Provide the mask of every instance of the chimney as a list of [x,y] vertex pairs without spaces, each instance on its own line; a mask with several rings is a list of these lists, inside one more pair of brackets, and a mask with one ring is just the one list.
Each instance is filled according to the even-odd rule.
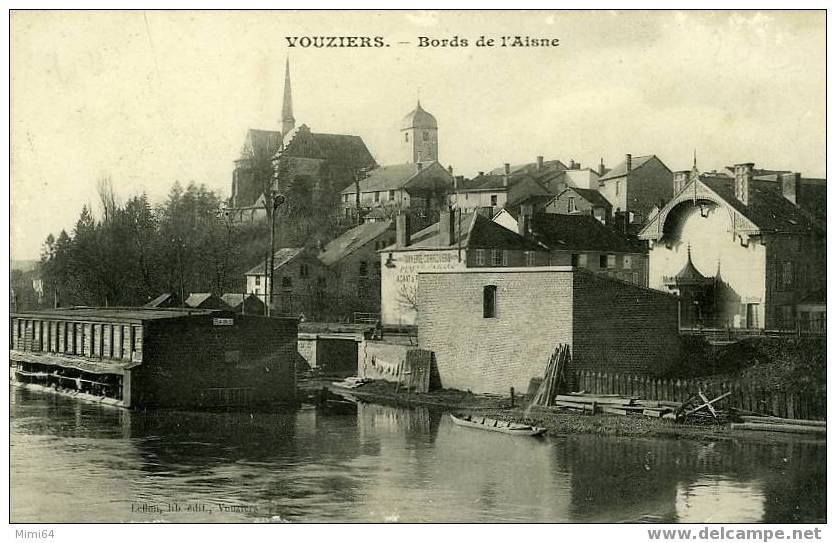
[[531,229],[531,223],[533,212],[533,206],[530,204],[521,204],[518,222],[518,233],[522,236],[529,236]]
[[505,175],[509,175],[511,171],[510,168],[510,163],[505,163],[504,166],[504,171]]
[[735,196],[739,201],[745,205],[749,204],[751,193],[751,184],[754,166],[754,163],[743,163],[734,165],[735,183]]
[[537,156],[536,159],[537,166],[537,170],[538,172],[543,170],[544,168],[544,157],[542,156]]
[[453,175],[453,168],[451,164],[450,166],[449,164],[448,169],[449,174]]
[[399,247],[406,247],[410,245],[410,234],[409,230],[410,224],[409,216],[405,212],[401,211],[396,215],[396,245]]
[[575,159],[570,159],[570,162],[568,167],[571,171],[572,170],[576,169],[576,164],[574,160]]
[[598,168],[598,172],[599,176],[603,176],[605,173],[605,167],[604,162],[602,157],[600,160],[600,162]]
[[632,169],[632,156],[631,154],[627,154],[625,155],[626,169],[626,173],[630,173]]
[[798,193],[800,188],[800,173],[789,173],[787,174],[781,174],[780,179],[781,183],[782,195],[788,200],[797,206]]
[[439,227],[439,236],[438,238],[440,247],[448,247],[454,243],[455,237],[455,222],[453,219],[454,213],[449,206],[440,212]]
[[510,163],[505,163],[504,166],[504,174],[502,178],[502,186],[507,188],[509,184],[510,167]]
[[479,171],[478,174],[479,177],[484,176],[484,171]]

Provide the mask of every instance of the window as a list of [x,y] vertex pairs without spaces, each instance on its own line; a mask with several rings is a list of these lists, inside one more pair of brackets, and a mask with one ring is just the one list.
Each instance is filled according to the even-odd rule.
[[395,191],[393,190],[389,190],[388,194],[388,198],[391,202],[392,201],[395,199]]
[[343,197],[343,201],[346,203],[348,203],[349,199],[349,194],[344,194]]
[[300,264],[299,276],[303,278],[309,277],[308,276],[308,265],[304,263]]
[[255,276],[255,284],[256,286],[260,286],[261,284],[261,276]]
[[428,142],[429,140],[429,132],[425,130],[422,134],[422,138],[424,142]]
[[574,267],[579,267],[580,265],[580,256],[582,255],[576,254],[572,254],[571,257],[571,265]]
[[374,202],[376,203],[380,201],[380,193],[379,191],[375,191],[374,194]]
[[617,197],[620,193],[620,181],[616,181],[615,188],[615,193]]
[[502,266],[508,266],[508,251],[503,249],[501,259],[502,257]]
[[488,285],[483,288],[483,318],[495,318],[496,314],[496,293],[497,287],[493,285]]
[[502,251],[498,250],[492,250],[492,266],[499,267],[503,265],[503,255]]
[[405,142],[409,142],[409,133],[407,132],[405,132]]
[[578,210],[577,209],[574,197],[570,197],[568,198],[567,211],[569,213],[573,213]]
[[580,254],[579,257],[579,267],[587,267],[587,255],[585,254]]
[[623,269],[627,270],[632,269],[632,257],[628,255],[624,255],[626,256],[623,256],[622,265]]
[[484,266],[485,264],[485,250],[483,249],[477,249],[476,252],[476,265],[480,266]]
[[614,269],[616,266],[616,255],[612,254],[608,255],[607,256],[607,266],[605,266],[609,269]]
[[497,196],[498,195],[494,194],[490,196],[490,203],[491,207],[496,207],[497,205]]
[[368,270],[368,266],[367,262],[364,261],[359,263],[359,275],[363,277],[367,276]]
[[603,269],[605,269],[607,265],[607,255],[600,255],[599,258],[599,267]]
[[281,279],[281,287],[284,289],[291,289],[292,287],[292,279],[289,277],[283,276]]
[[632,283],[636,284],[637,286],[639,283],[639,274],[636,272],[632,272]]
[[536,252],[532,251],[527,251],[526,254],[526,258],[527,266],[536,266]]

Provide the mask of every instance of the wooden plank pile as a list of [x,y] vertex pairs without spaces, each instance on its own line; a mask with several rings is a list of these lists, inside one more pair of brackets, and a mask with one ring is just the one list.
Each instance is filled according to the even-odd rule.
[[744,430],[811,434],[826,435],[826,421],[822,421],[798,419],[790,419],[775,417],[747,416],[741,416],[743,423],[731,423],[731,430]]
[[587,394],[582,392],[574,392],[563,395],[556,395],[554,399],[554,405],[560,408],[588,412],[592,414],[603,413],[622,415],[639,415],[657,418],[675,418],[674,411],[682,405],[678,402],[646,400],[628,396],[614,394],[600,395]]
[[544,377],[532,399],[531,405],[548,406],[554,405],[555,395],[559,392],[565,389],[566,383],[565,375],[567,366],[571,361],[571,352],[568,344],[559,344],[552,354],[547,364]]

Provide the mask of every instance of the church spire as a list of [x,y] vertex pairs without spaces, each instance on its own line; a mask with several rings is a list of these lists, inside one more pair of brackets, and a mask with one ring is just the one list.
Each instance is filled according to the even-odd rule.
[[293,113],[290,76],[289,57],[286,60],[284,90],[281,125],[282,127],[282,135],[284,136],[294,129],[295,125],[295,120]]

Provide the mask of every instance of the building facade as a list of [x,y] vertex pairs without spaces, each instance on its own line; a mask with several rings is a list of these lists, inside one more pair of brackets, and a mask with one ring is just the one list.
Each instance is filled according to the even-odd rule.
[[[327,309],[327,293],[329,288],[333,288],[334,282],[333,273],[317,258],[315,250],[306,248],[279,248],[274,255],[274,266],[273,277],[276,285],[272,292],[272,312],[284,315],[303,315],[307,318],[315,318]],[[246,274],[246,294],[253,294],[265,304],[269,304],[270,283],[269,261],[264,261],[251,269]]]
[[630,223],[643,224],[653,208],[663,202],[667,202],[673,195],[673,173],[656,155],[637,157],[627,154],[623,162],[598,179],[598,190],[611,205],[613,212],[626,213]]
[[547,265],[548,253],[540,246],[476,213],[464,213],[448,210],[442,213],[439,222],[412,234],[409,229],[408,218],[404,213],[397,217],[396,234],[396,243],[379,251],[381,266],[381,316],[383,325],[389,327],[411,327],[416,324],[417,310],[417,281],[419,271],[456,270],[480,267],[502,267]]
[[678,358],[677,300],[675,296],[619,282],[570,267],[540,268],[476,269],[421,272],[418,281],[418,347],[434,352],[443,387],[487,393],[507,394],[510,387],[526,391],[532,378],[542,378],[549,358],[559,344],[569,344],[572,354],[571,369],[652,375],[662,375]]
[[816,211],[826,192],[824,180],[801,178],[799,174],[759,174],[752,164],[739,164],[734,167],[734,176],[713,174],[693,176],[640,232],[640,237],[650,242],[650,287],[680,293],[683,303],[681,314],[683,327],[710,327],[756,329],[795,329],[799,303],[824,287],[826,279],[826,243],[825,218]]

